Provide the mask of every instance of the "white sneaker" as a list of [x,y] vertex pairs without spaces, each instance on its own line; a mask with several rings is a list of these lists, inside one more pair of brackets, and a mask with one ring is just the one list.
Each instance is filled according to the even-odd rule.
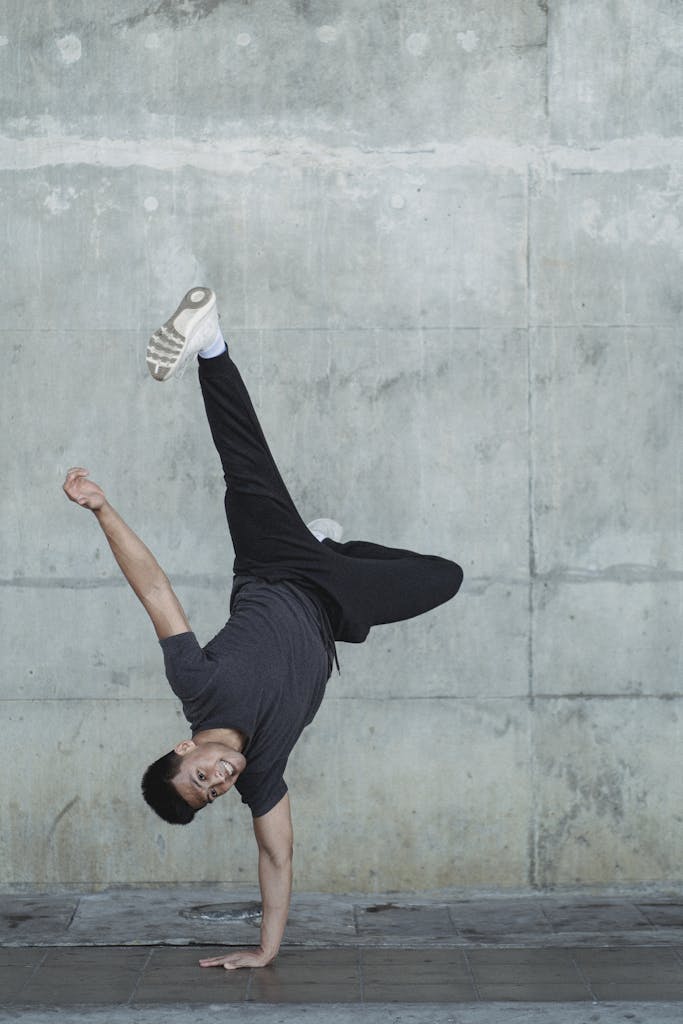
[[336,542],[340,542],[343,535],[343,527],[337,522],[331,519],[321,518],[313,521],[306,526],[314,535],[320,541],[328,538]]
[[146,350],[146,362],[152,376],[159,381],[165,381],[180,370],[203,349],[208,348],[216,339],[218,332],[218,318],[215,293],[207,287],[195,287],[187,293],[174,313],[151,337]]

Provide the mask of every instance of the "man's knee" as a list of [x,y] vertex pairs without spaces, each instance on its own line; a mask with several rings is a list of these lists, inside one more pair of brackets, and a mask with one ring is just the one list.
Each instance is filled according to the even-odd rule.
[[454,562],[444,559],[443,573],[444,581],[443,585],[445,592],[444,601],[450,600],[457,594],[461,586],[463,580],[464,574],[461,566]]

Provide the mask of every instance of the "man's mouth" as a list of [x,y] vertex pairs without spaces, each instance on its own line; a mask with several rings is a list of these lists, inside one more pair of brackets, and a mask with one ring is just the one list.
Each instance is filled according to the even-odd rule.
[[221,759],[220,763],[223,767],[228,777],[232,777],[235,773],[235,769],[231,762]]

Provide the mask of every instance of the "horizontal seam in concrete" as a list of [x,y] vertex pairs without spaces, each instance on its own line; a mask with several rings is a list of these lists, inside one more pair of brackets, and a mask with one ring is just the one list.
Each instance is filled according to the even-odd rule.
[[[511,695],[453,694],[383,695],[371,696],[365,695],[337,695],[328,691],[324,703],[350,702],[386,703],[391,702],[455,702],[476,704],[513,703],[524,705],[528,700],[527,692]],[[123,703],[179,703],[174,694],[169,692],[168,696],[133,696],[123,695],[87,696],[0,696],[0,706],[12,703],[64,703],[68,702],[85,703],[109,703],[119,705]],[[670,702],[683,699],[683,690],[658,693],[582,693],[534,693],[534,701],[591,701],[646,700]]]
[[594,582],[621,582],[629,584],[643,582],[673,582],[683,580],[683,570],[656,567],[636,564],[621,564],[593,570],[586,569],[560,568],[541,573],[537,573],[534,578],[536,582],[584,584]]
[[[663,568],[634,564],[621,564],[594,570],[564,567],[534,574],[531,578],[534,582],[547,583],[589,584],[595,582],[643,583],[676,582],[683,580],[683,570]],[[22,577],[0,578],[0,587],[22,589],[49,589],[82,590],[106,588],[124,588],[129,586],[121,576],[101,577]],[[529,577],[467,577],[462,590],[463,595],[481,593],[492,586],[515,587],[528,585]],[[228,587],[232,585],[232,576],[207,574],[185,574],[171,573],[172,581],[175,586]]]
[[57,135],[53,129],[49,135],[18,138],[0,134],[0,169],[13,170],[83,164],[109,168],[146,167],[162,171],[173,171],[186,166],[223,175],[252,172],[260,166],[277,167],[290,173],[293,166],[332,170],[361,168],[383,170],[400,162],[407,169],[430,166],[436,170],[460,167],[525,173],[530,163],[537,168],[541,177],[564,171],[581,170],[619,173],[681,165],[683,161],[683,138],[676,136],[641,135],[632,138],[609,140],[599,147],[586,149],[553,144],[539,145],[521,145],[487,136],[471,136],[456,144],[435,142],[416,148],[379,148],[343,145],[327,146],[308,138],[213,138],[210,142],[185,138],[125,139],[93,138],[71,135]]
[[[254,334],[321,333],[329,335],[341,335],[351,333],[417,333],[421,334],[441,332],[451,334],[462,332],[524,332],[538,330],[598,330],[653,329],[674,331],[678,325],[674,320],[660,322],[654,321],[638,323],[630,322],[541,322],[473,325],[434,325],[430,326],[393,324],[328,326],[314,325],[287,326],[277,325],[246,326],[232,323],[228,324],[226,333]],[[112,333],[139,336],[144,329],[127,326],[84,327],[67,329],[51,326],[16,327],[10,326],[0,327],[0,334],[29,334],[33,336],[39,333],[62,335],[97,334],[107,334]],[[226,330],[226,324],[224,320],[222,329]]]

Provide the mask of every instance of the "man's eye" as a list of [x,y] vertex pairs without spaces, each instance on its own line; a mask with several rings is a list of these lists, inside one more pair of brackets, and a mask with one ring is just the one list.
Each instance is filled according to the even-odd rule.
[[205,776],[203,772],[202,771],[198,771],[198,778],[200,781],[204,781],[205,780]]
[[216,789],[211,789],[210,791],[210,795],[212,799],[216,799],[218,795]]

